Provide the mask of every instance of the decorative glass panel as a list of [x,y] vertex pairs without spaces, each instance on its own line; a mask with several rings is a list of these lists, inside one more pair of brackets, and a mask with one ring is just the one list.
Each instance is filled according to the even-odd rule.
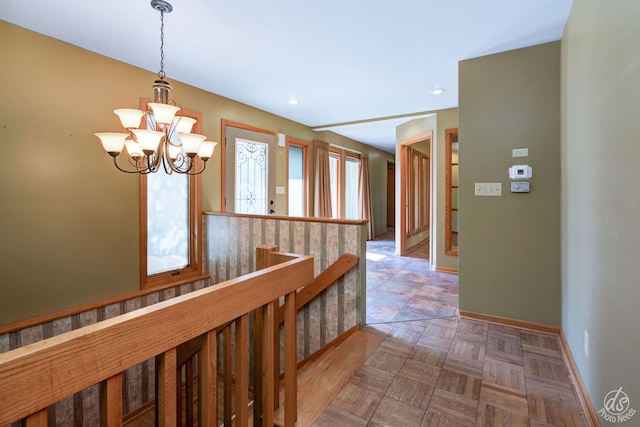
[[235,211],[239,213],[258,214],[263,215],[267,214],[267,155],[268,145],[260,142],[236,138],[235,181]]

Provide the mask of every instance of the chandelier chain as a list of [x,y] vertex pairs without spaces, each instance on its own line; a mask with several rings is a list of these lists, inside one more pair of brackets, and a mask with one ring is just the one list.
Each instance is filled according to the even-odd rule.
[[164,71],[164,11],[160,10],[161,19],[160,36],[161,43],[160,48],[160,55],[161,59],[160,64],[160,70],[158,73],[158,75],[160,79],[164,79],[166,75]]

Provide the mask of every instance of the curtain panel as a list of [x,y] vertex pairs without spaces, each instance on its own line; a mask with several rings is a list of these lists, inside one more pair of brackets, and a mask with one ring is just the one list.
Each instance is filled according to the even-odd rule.
[[315,172],[314,211],[316,217],[328,218],[332,217],[330,178],[329,149],[329,144],[323,141],[315,140],[314,145]]
[[358,199],[359,217],[362,219],[368,220],[367,227],[367,240],[373,240],[375,236],[374,229],[372,206],[370,182],[370,178],[368,154],[364,153],[361,156],[361,160],[359,181],[358,190]]

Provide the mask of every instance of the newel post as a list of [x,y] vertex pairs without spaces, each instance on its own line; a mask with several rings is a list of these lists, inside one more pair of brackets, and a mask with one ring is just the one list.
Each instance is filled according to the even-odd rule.
[[266,268],[271,267],[271,254],[278,251],[278,246],[265,244],[256,247],[256,271]]
[[[274,340],[272,354],[263,353],[263,357],[268,358],[274,367],[265,370],[265,375],[268,379],[264,383],[271,386],[270,391],[266,392],[267,396],[271,396],[272,401],[269,405],[263,404],[263,413],[268,408],[273,407],[274,410],[279,408],[279,387],[280,365],[280,352],[279,329],[279,324],[275,311],[279,305],[275,304],[271,307],[275,310],[271,317],[265,315],[265,322],[272,321],[274,325],[267,327],[266,324],[260,325],[272,331]],[[271,258],[271,254],[278,251],[278,246],[265,244],[256,247],[256,271],[270,267],[272,263]],[[270,379],[268,375],[274,375]],[[266,345],[269,345],[267,340]]]

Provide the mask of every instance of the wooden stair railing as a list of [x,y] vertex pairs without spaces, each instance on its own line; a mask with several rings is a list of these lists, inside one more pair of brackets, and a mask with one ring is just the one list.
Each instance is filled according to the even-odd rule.
[[[313,300],[318,295],[359,263],[359,256],[346,253],[320,274],[313,280],[297,291],[295,299],[295,308],[292,315],[295,319],[296,312]],[[256,248],[256,269],[259,270],[290,261],[296,255],[277,252],[279,247],[270,245],[261,245]],[[273,348],[269,347],[264,352],[275,355],[274,364],[268,373],[277,376],[274,382],[275,388],[270,390],[262,388],[262,394],[273,396],[269,401],[269,411],[263,412],[272,414],[274,409],[279,409],[279,389],[278,382],[280,367],[280,356],[279,333],[272,334],[276,340],[273,344]],[[273,308],[273,319],[269,318],[264,324],[257,324],[256,328],[269,326],[278,331],[281,323],[286,322],[286,310],[285,305],[278,307],[274,301]],[[295,392],[290,388],[285,388],[285,425],[287,425],[287,417],[297,419],[297,415],[288,412],[295,412],[297,408],[297,396],[287,394]],[[285,379],[288,372],[297,372],[297,362],[285,359]],[[285,324],[285,349],[289,340],[289,345],[295,345],[296,335],[294,330],[292,336],[287,335],[287,328]],[[293,365],[288,367],[287,362]],[[274,425],[271,423],[263,425]]]
[[[39,342],[0,354],[0,426],[25,419],[26,427],[47,425],[47,407],[94,384],[100,384],[100,411],[102,426],[122,426],[123,394],[122,373],[127,369],[153,357],[157,358],[158,374],[156,404],[158,410],[157,425],[174,427],[177,422],[177,369],[179,360],[189,359],[186,343],[197,338],[199,382],[198,421],[199,426],[217,426],[217,412],[218,332],[230,322],[235,322],[235,391],[236,411],[234,423],[238,426],[248,424],[248,318],[250,312],[257,310],[264,325],[260,333],[265,349],[256,365],[261,366],[262,410],[261,420],[264,425],[273,425],[273,400],[270,395],[275,388],[275,346],[277,331],[275,320],[276,302],[284,295],[285,361],[284,385],[285,391],[285,426],[294,426],[296,417],[296,290],[313,280],[313,257],[297,256],[284,263],[156,304]],[[224,328],[224,344],[231,346],[231,334]]]
[[[252,375],[253,385],[250,389],[253,393],[253,426],[273,425],[271,417],[264,415],[273,413],[279,405],[279,341],[277,333],[275,342],[268,342],[266,335],[260,336],[265,327],[264,312],[267,306],[256,309],[254,313],[252,329],[252,348],[256,362],[264,359],[264,354],[275,353],[273,369],[263,372],[274,378],[272,394],[274,398],[266,402],[263,413],[263,396],[269,395],[263,389],[262,374],[265,367],[258,363],[254,364]],[[178,416],[184,417],[178,421],[180,426],[182,421],[187,425],[193,425],[195,405],[193,397],[199,394],[195,389],[193,367],[196,363],[195,358],[202,344],[202,339],[199,337],[178,346],[178,368],[176,380]],[[299,289],[296,298],[296,311],[301,309],[329,286],[358,264],[359,257],[351,254],[344,254],[310,283]],[[223,382],[223,425],[231,425],[233,421],[232,401],[231,397],[236,375],[231,370],[233,358],[231,343],[233,339],[231,327],[235,323],[231,322],[227,325],[217,328],[218,336],[223,335],[222,365],[218,367],[218,375]],[[298,256],[277,252],[277,246],[258,246],[256,250],[257,267],[264,268],[294,259]],[[283,323],[284,313],[284,306],[275,307],[275,320],[267,320],[268,324],[279,325]]]

